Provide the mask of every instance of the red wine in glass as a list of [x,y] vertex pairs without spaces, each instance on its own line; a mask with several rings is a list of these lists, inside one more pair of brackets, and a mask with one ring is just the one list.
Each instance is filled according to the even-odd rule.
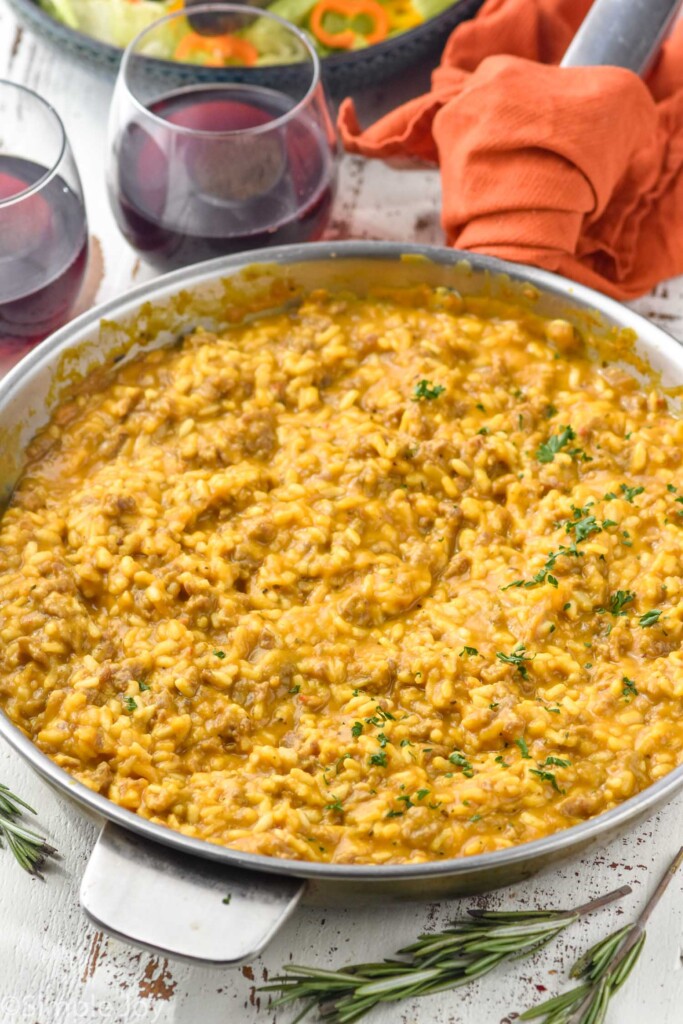
[[25,196],[21,195],[50,174],[47,168],[31,160],[0,153],[0,345],[29,346],[41,340],[67,320],[81,286],[87,262],[88,241],[86,216],[81,197],[57,174],[53,175],[44,186]]
[[116,219],[126,239],[150,262],[164,270],[251,248],[318,239],[328,221],[334,190],[334,154],[320,121],[304,110],[287,117],[297,104],[285,94],[256,85],[214,84],[178,89],[155,100],[147,109],[156,117],[132,118],[117,137],[115,158],[109,182],[110,198]]

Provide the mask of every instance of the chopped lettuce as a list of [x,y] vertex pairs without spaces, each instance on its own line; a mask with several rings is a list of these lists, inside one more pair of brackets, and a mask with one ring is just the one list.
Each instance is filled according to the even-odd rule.
[[[266,18],[260,18],[241,31],[240,35],[251,42],[259,52],[259,64],[264,65],[297,63],[306,59],[307,51],[299,39],[283,26],[278,23]],[[269,10],[273,10],[280,2],[287,5],[291,4],[293,0],[276,0],[276,3],[270,6]],[[305,1],[310,4],[310,0]]]
[[169,0],[138,0],[134,3],[129,0],[41,0],[42,5],[59,20],[98,40],[120,47],[125,47],[137,34],[167,13],[171,5]]
[[455,0],[412,0],[413,5],[422,17],[425,22],[441,13],[449,7],[453,6]]
[[317,1],[318,0],[275,0],[266,7],[271,12],[298,26],[304,25]]

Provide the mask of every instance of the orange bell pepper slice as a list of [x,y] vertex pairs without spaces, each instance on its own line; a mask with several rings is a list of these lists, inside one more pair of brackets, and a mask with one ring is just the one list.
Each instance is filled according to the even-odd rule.
[[252,66],[256,64],[259,56],[258,51],[254,45],[247,40],[229,34],[213,37],[203,36],[198,33],[190,31],[184,36],[176,48],[174,56],[176,60],[183,61],[189,58],[195,53],[199,53],[206,57],[206,65],[211,66],[223,67],[228,61],[236,59],[246,66]]
[[333,13],[345,16],[349,21],[360,15],[366,15],[373,21],[373,27],[370,32],[361,36],[368,45],[380,42],[387,37],[390,25],[388,11],[376,0],[319,0],[311,12],[310,21],[311,31],[322,44],[331,49],[352,49],[355,45],[358,34],[350,28],[336,32],[330,32],[323,26],[323,20],[326,14]]

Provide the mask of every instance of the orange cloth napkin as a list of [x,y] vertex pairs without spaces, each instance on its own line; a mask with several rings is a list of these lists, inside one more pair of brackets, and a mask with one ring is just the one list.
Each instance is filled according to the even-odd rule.
[[679,22],[646,83],[630,71],[612,67],[556,68],[591,5],[590,0],[487,0],[476,19],[459,25],[448,40],[440,66],[433,75],[431,92],[398,108],[363,132],[359,127],[352,101],[343,101],[338,124],[347,150],[370,157],[411,156],[440,164],[443,198],[442,221],[449,245],[538,266],[563,274],[623,300],[647,292],[660,280],[683,272],[683,22]]

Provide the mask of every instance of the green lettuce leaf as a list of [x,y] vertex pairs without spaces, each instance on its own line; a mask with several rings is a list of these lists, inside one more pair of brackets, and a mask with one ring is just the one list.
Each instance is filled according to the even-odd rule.
[[57,19],[74,28],[96,39],[114,46],[125,47],[141,31],[168,12],[170,3],[165,0],[143,0],[133,3],[128,0],[41,0],[42,6]]

